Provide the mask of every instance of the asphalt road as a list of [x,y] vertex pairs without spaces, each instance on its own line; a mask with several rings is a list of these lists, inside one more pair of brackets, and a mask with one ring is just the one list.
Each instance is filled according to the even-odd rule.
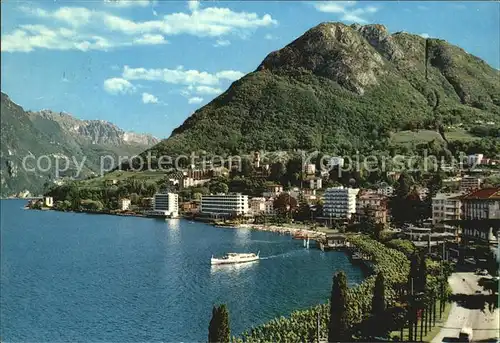
[[[472,327],[473,331],[472,342],[498,341],[499,335],[499,309],[497,308],[494,312],[490,312],[487,305],[482,309],[474,309],[466,308],[461,305],[454,302],[450,311],[447,321],[442,328],[440,332],[431,342],[446,342],[453,341],[449,338],[458,338],[459,333],[461,328],[465,326]],[[453,273],[448,280],[453,294],[460,294],[479,295],[478,291],[485,295],[490,293],[483,292],[482,288],[478,284],[478,280],[482,277],[469,273]]]

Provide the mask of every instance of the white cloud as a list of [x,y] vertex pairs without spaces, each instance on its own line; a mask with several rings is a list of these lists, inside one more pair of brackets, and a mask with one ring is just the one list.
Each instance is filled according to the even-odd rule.
[[191,13],[174,13],[163,16],[163,20],[157,20],[138,22],[112,15],[107,14],[103,16],[103,20],[104,24],[108,29],[126,34],[149,33],[155,32],[167,35],[188,34],[200,37],[226,35],[235,32],[246,31],[277,24],[277,21],[273,19],[269,14],[259,17],[256,13],[238,12],[234,12],[227,8],[210,7],[195,11]]
[[272,40],[276,38],[274,36],[270,34],[266,34],[264,37],[264,39],[268,40]]
[[194,88],[194,91],[199,94],[208,95],[217,95],[223,92],[223,90],[219,88],[207,86],[198,86]]
[[365,16],[363,15],[376,13],[378,10],[378,8],[374,6],[359,7],[355,8],[358,2],[354,1],[348,1],[344,2],[338,1],[322,1],[313,3],[314,7],[320,12],[340,14],[343,21],[362,23],[366,23],[369,21],[363,17]]
[[158,102],[158,98],[153,95],[149,93],[144,92],[143,94],[142,92],[142,102],[145,104],[157,104]]
[[[16,30],[2,34],[2,51],[32,51],[37,48],[64,50],[76,49],[83,50],[97,49],[105,50],[121,46],[128,46],[146,44],[166,44],[165,35],[177,35],[184,34],[202,37],[221,37],[225,35],[234,34],[244,37],[258,28],[276,25],[277,21],[268,14],[260,16],[256,13],[246,12],[235,12],[228,8],[218,7],[212,7],[200,8],[199,3],[192,0],[189,4],[190,11],[185,13],[181,12],[173,13],[147,21],[136,21],[117,15],[98,10],[92,10],[82,7],[62,7],[54,11],[45,10],[41,8],[22,6],[17,8],[25,14],[47,22],[45,33],[31,33],[21,27]],[[144,6],[155,2],[147,1],[120,1],[106,0],[105,5],[120,7]],[[57,30],[70,30],[77,30],[70,40]],[[218,42],[219,46],[227,45],[229,41],[219,38]],[[39,43],[40,40],[50,40],[50,43]],[[57,27],[61,24],[66,24],[69,28]],[[4,46],[6,40],[8,47]]]
[[92,15],[92,11],[82,7],[62,7],[57,10],[53,12],[51,16],[56,19],[63,21],[70,25],[75,27],[89,24]]
[[216,77],[220,79],[226,79],[232,81],[233,81],[237,80],[244,76],[244,73],[243,73],[239,71],[229,70],[225,70],[216,73]]
[[192,97],[188,99],[188,104],[198,104],[202,102],[203,100],[203,98],[199,97]]
[[134,38],[134,42],[138,44],[151,45],[166,44],[167,42],[163,36],[158,34],[145,34],[140,37],[135,39]]
[[153,3],[153,1],[143,0],[104,0],[104,3],[109,6],[117,7],[121,8],[138,7],[145,7]]
[[200,2],[196,0],[189,0],[188,3],[188,7],[190,11],[197,11],[199,8]]
[[113,95],[130,93],[134,91],[135,91],[135,87],[127,80],[120,78],[112,78],[104,81],[104,87],[105,91]]
[[82,51],[95,50],[106,50],[114,46],[120,45],[120,42],[110,42],[107,38],[95,35],[83,35],[73,30],[65,28],[51,29],[43,25],[21,25],[20,28],[2,37],[1,51],[8,52],[29,52],[38,48],[56,50],[78,50]]
[[192,85],[216,85],[223,79],[230,80],[234,80],[238,79],[244,75],[242,72],[231,70],[225,70],[212,74],[204,71],[192,70],[185,70],[181,65],[175,69],[167,69],[169,68],[158,69],[132,68],[126,65],[123,70],[122,77],[127,80],[136,80],[161,81],[166,83]]
[[232,43],[228,40],[217,40],[215,44],[214,43],[214,47],[221,47],[228,46]]
[[431,36],[427,33],[421,33],[420,35],[421,37],[426,39],[430,37]]

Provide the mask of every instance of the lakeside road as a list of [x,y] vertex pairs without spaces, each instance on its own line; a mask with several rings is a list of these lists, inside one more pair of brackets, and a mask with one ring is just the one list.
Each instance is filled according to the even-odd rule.
[[[484,309],[472,309],[466,308],[459,304],[453,302],[448,319],[437,336],[431,341],[434,343],[450,341],[450,338],[458,338],[461,327],[468,326],[473,328],[473,342],[484,341],[498,341],[499,333],[499,308],[495,309],[494,312],[490,312],[486,303]],[[483,291],[482,287],[478,285],[478,280],[482,277],[470,272],[464,272],[462,273],[453,273],[448,280],[453,294],[463,294],[474,295],[478,291],[484,294],[489,294]]]

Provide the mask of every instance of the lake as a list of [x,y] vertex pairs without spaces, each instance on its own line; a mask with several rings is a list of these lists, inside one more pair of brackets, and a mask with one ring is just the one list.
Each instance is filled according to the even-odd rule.
[[[25,200],[1,200],[1,338],[5,341],[101,341],[124,342],[153,341],[207,341],[212,305],[220,303],[228,304],[232,334],[239,334],[245,330],[279,316],[326,301],[330,294],[332,274],[341,269],[347,273],[350,285],[361,283],[364,277],[360,268],[351,265],[346,255],[340,252],[322,252],[314,248],[305,249],[302,242],[283,235],[242,229],[216,228],[206,224],[184,220],[166,220],[46,211],[24,210]],[[252,264],[211,267],[209,257],[231,251],[240,252],[260,252],[261,260]]]

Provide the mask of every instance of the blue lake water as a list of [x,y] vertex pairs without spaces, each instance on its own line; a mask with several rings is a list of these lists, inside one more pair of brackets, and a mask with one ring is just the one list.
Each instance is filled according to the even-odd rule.
[[[352,266],[346,256],[339,252],[324,253],[315,249],[305,249],[301,241],[267,232],[216,228],[205,224],[183,220],[164,220],[42,211],[23,210],[25,201],[13,200],[1,200],[1,341],[94,341],[122,342],[167,341],[206,341],[212,306],[217,303],[226,303],[229,309],[232,333],[236,334],[275,317],[325,301],[330,294],[332,273],[342,269],[348,274],[350,284],[363,282],[363,273],[359,268]],[[259,252],[263,259],[258,262],[244,265],[211,267],[209,257],[231,251],[242,252]]]

